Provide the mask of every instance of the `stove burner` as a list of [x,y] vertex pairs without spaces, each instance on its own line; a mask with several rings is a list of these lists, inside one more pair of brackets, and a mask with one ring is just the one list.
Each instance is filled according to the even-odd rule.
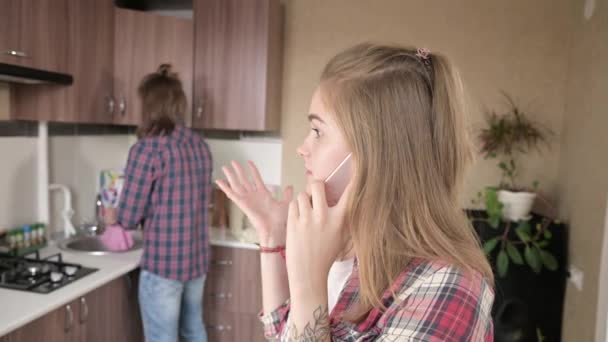
[[50,277],[51,282],[54,283],[60,283],[63,278],[63,273],[55,272],[51,272]]
[[35,258],[29,257],[16,257],[0,253],[0,288],[13,289],[39,293],[47,293],[64,286],[85,276],[98,270],[81,266],[82,265],[63,262],[61,254],[59,253],[46,258],[41,258],[37,252]]

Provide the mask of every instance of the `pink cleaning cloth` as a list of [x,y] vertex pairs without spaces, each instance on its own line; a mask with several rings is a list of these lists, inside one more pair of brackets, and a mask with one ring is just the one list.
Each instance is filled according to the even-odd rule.
[[117,224],[115,224],[106,227],[104,232],[100,238],[105,247],[112,251],[123,251],[128,249],[132,247],[134,243],[133,238],[131,233],[127,231],[121,226]]

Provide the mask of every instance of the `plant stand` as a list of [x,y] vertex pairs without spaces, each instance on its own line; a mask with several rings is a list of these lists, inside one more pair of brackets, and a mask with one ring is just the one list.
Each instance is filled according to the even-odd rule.
[[[561,341],[562,318],[567,277],[567,230],[564,224],[552,222],[547,224],[547,228],[551,233],[551,238],[543,248],[554,256],[557,263],[557,269],[552,271],[544,267],[537,273],[525,261],[522,265],[511,262],[504,277],[500,277],[496,269],[501,240],[488,256],[490,262],[495,272],[495,300],[492,311],[494,321],[495,337],[495,342],[538,341],[537,334],[542,333],[545,341]],[[497,237],[515,240],[519,238],[515,229],[511,229],[505,234],[507,222],[500,222],[497,228],[493,228],[487,220],[488,216],[485,211],[477,210],[467,210],[467,214],[472,223],[474,228],[483,244]],[[533,228],[547,220],[544,216],[533,214],[528,224]],[[524,244],[517,246],[523,250]]]

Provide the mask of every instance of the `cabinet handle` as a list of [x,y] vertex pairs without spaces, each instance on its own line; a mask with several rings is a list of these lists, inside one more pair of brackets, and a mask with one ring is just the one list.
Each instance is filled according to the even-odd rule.
[[131,274],[127,274],[123,277],[125,277],[128,291],[130,294],[133,287],[133,282],[130,275]]
[[124,117],[126,112],[127,105],[126,100],[123,96],[119,102],[118,106],[120,115]]
[[65,309],[66,309],[66,318],[65,331],[66,333],[70,331],[72,328],[74,321],[74,316],[73,311],[71,307],[71,305],[67,305]]
[[115,108],[115,102],[114,98],[110,96],[109,98],[108,96],[107,104],[106,113],[110,115],[110,116],[113,115]]
[[212,330],[216,330],[221,332],[226,331],[231,331],[232,329],[233,328],[229,325],[226,325],[221,324],[217,325],[206,325],[206,327]]
[[80,324],[84,324],[87,320],[88,318],[89,310],[88,305],[85,298],[83,297],[82,296],[80,300],[81,306],[81,311]]
[[5,54],[11,56],[26,58],[29,58],[28,54],[22,51],[10,50],[6,51],[5,50]]
[[197,102],[196,111],[196,117],[197,119],[201,119],[203,114],[204,103],[203,100],[199,99]]
[[215,261],[212,261],[212,265],[217,266],[229,266],[233,265],[233,261],[231,260],[219,260]]
[[230,293],[216,293],[218,294],[213,293],[208,296],[211,297],[219,299],[228,299],[232,298],[232,294]]

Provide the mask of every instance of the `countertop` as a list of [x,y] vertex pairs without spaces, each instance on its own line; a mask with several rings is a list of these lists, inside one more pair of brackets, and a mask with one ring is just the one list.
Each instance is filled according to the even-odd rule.
[[[137,268],[142,254],[142,250],[96,256],[82,253],[75,253],[59,249],[55,246],[50,246],[41,250],[40,256],[44,257],[61,252],[64,261],[81,264],[86,267],[98,268],[99,270],[78,280],[73,283],[47,294],[40,294],[0,288],[0,336],[4,335],[87,293]],[[252,249],[259,248],[253,243],[245,242],[235,236],[227,230],[212,228],[210,232],[210,244],[217,246]]]

